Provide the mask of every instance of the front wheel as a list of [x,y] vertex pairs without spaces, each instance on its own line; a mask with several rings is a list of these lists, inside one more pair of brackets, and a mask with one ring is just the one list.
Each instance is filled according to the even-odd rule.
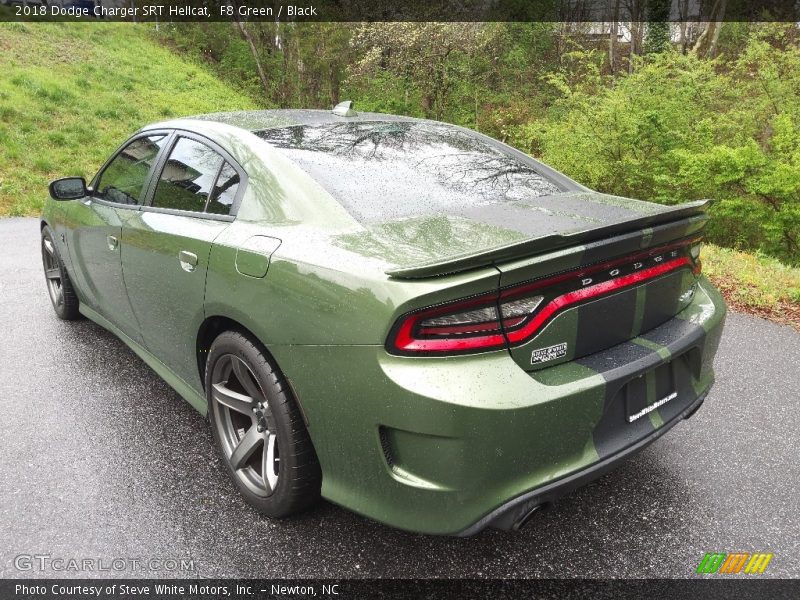
[[316,455],[299,409],[283,376],[256,343],[240,332],[229,331],[219,335],[212,344],[207,360],[205,380],[212,432],[228,471],[238,489],[249,503],[265,515],[272,517],[285,517],[305,509],[319,498],[321,483],[321,473]]
[[41,232],[41,249],[43,265],[48,292],[56,315],[62,320],[73,320],[79,318],[79,301],[57,247],[54,241],[53,233],[49,226],[45,226]]

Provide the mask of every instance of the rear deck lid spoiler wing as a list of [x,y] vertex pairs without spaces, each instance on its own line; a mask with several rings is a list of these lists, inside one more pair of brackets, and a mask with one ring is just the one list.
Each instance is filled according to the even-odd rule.
[[507,261],[536,255],[575,245],[592,242],[616,235],[681,219],[699,215],[705,215],[713,200],[699,200],[670,207],[658,213],[626,220],[609,225],[562,234],[553,234],[511,243],[486,250],[452,256],[442,260],[430,261],[411,266],[394,267],[385,272],[389,276],[402,279],[416,279],[451,274]]

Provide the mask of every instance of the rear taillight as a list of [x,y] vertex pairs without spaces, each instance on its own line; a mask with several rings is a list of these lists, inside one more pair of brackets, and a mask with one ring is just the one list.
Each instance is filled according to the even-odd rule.
[[525,343],[534,336],[557,314],[567,308],[627,287],[633,286],[682,268],[690,268],[697,274],[700,268],[698,239],[694,238],[627,257],[585,267],[507,288],[494,293],[477,296],[408,313],[399,319],[390,333],[387,348],[391,353],[406,355],[445,355],[484,351]]
[[701,275],[702,271],[702,262],[700,259],[700,255],[703,245],[701,241],[697,241],[691,245],[689,249],[689,254],[693,262],[693,273],[697,276]]
[[491,294],[427,309],[407,315],[399,320],[390,338],[389,350],[403,354],[437,354],[466,352],[504,347],[506,343],[502,331],[497,308],[497,294]]

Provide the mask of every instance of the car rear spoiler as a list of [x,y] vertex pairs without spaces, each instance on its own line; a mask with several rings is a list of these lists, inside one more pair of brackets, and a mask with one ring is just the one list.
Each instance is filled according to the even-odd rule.
[[707,210],[713,200],[699,200],[669,207],[659,213],[627,220],[601,227],[564,234],[554,234],[511,243],[493,248],[472,253],[464,253],[441,260],[431,261],[411,266],[394,267],[385,273],[393,278],[410,279],[425,278],[456,273],[493,264],[536,255],[562,248],[596,241],[633,230],[648,227],[698,215],[707,215]]

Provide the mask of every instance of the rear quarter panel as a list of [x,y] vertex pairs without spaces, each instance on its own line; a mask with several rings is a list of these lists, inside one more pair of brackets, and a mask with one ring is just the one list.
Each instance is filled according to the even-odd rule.
[[[393,280],[383,273],[382,264],[334,247],[327,242],[325,231],[301,227],[267,227],[235,221],[216,241],[211,253],[206,290],[205,314],[223,316],[236,320],[255,333],[265,345],[383,345],[395,319],[408,310],[497,289],[499,273],[495,268],[486,268],[462,274],[417,281]],[[253,235],[264,235],[281,240],[280,246],[272,255],[266,276],[259,278],[243,275],[235,266],[237,248]]]

